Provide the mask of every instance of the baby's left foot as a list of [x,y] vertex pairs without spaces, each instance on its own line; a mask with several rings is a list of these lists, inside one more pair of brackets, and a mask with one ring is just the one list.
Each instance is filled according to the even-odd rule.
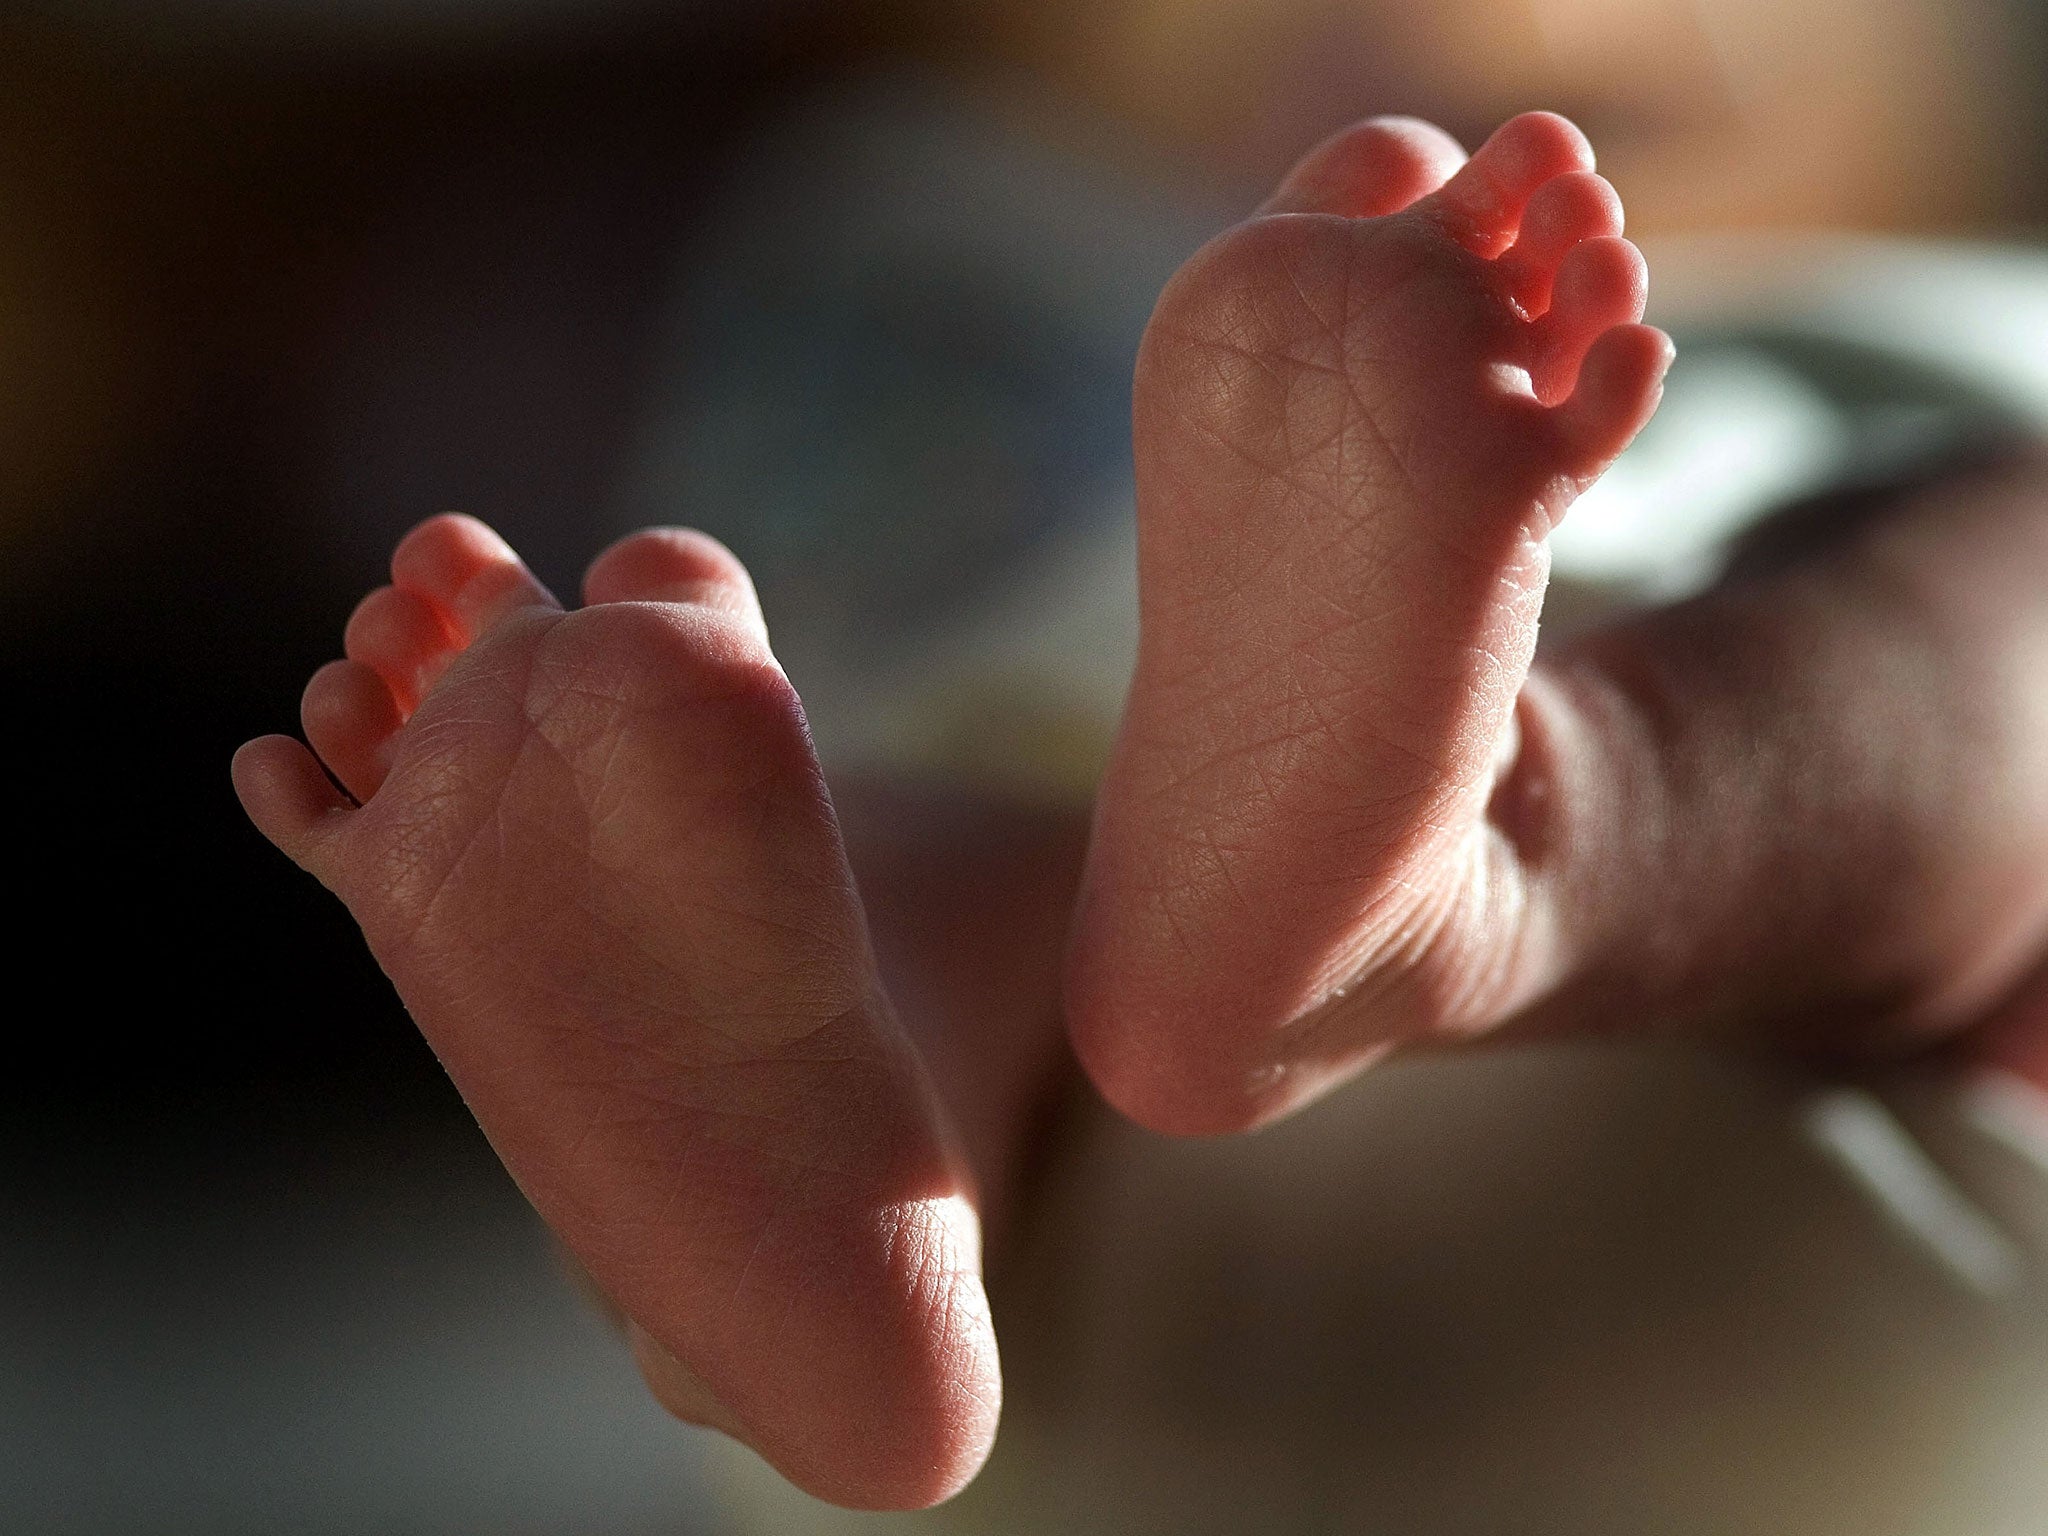
[[1396,1040],[1484,1029],[1549,980],[1541,882],[1528,876],[1552,830],[1540,807],[1542,732],[1517,753],[1516,703],[1530,665],[1547,565],[1543,537],[1651,414],[1670,351],[1666,338],[1641,324],[1645,270],[1582,135],[1560,117],[1533,113],[1508,123],[1470,160],[1440,131],[1400,118],[1365,123],[1311,155],[1265,212],[1198,253],[1166,289],[1143,344],[1135,383],[1142,639],[1125,720],[1103,787],[1069,969],[1070,1024],[1090,1074],[1119,1107],[1161,1130],[1234,1130],[1284,1112]]
[[394,583],[366,598],[348,627],[347,658],[315,674],[303,707],[308,738],[353,800],[343,798],[302,743],[272,736],[238,755],[235,782],[257,826],[347,903],[375,953],[520,1185],[593,1276],[638,1325],[642,1368],[670,1408],[740,1435],[804,1488],[842,1503],[886,1508],[926,1505],[957,1490],[988,1452],[999,1389],[969,1192],[919,1063],[882,994],[840,837],[794,693],[770,653],[748,578],[729,554],[699,535],[651,531],[618,544],[591,569],[584,609],[565,613],[489,529],[449,516],[416,529],[393,557]]

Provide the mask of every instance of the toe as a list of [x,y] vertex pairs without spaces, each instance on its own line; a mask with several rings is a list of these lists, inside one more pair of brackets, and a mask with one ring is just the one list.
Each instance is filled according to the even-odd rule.
[[401,716],[409,716],[460,647],[433,605],[419,595],[398,587],[381,587],[365,596],[351,615],[344,631],[344,651],[349,660],[374,671],[389,689]]
[[1460,243],[1482,255],[1494,257],[1513,240],[1526,207],[1537,190],[1558,176],[1593,169],[1594,157],[1586,138],[1575,125],[1555,113],[1535,112],[1520,115],[1499,128],[1457,173],[1423,204]]
[[305,745],[289,737],[273,735],[247,742],[234,756],[231,772],[238,798],[253,823],[276,847],[316,877],[326,882],[330,845],[353,810]]
[[583,581],[586,603],[655,602],[695,604],[721,610],[765,633],[758,601],[744,565],[721,543],[693,529],[658,528],[639,531],[612,545],[593,562]]
[[1584,355],[1572,393],[1551,416],[1582,476],[1590,478],[1622,451],[1654,413],[1675,350],[1669,337],[1654,327],[1631,323],[1617,325],[1598,337]]
[[1464,150],[1449,134],[1429,123],[1410,117],[1376,117],[1347,128],[1316,147],[1290,172],[1272,198],[1262,207],[1261,213],[1319,213],[1353,217],[1376,217],[1398,212],[1442,186],[1466,162]]
[[1550,307],[1553,287],[1560,264],[1571,250],[1586,240],[1619,236],[1624,230],[1624,216],[1620,198],[1611,185],[1594,171],[1574,171],[1555,177],[1536,191],[1523,213],[1515,244],[1499,258],[1498,270],[1513,297],[1526,315],[1539,316]]
[[330,663],[314,674],[301,700],[301,723],[308,742],[331,773],[358,803],[367,802],[382,784],[389,767],[391,750],[403,721],[397,702],[380,674],[361,662],[344,660]]
[[1648,290],[1647,266],[1637,247],[1622,237],[1590,239],[1572,248],[1559,267],[1547,313],[1532,327],[1529,369],[1537,397],[1545,405],[1556,404],[1572,393],[1587,350],[1594,340],[1615,326],[1635,323],[1643,316]]
[[431,518],[408,533],[393,553],[392,570],[394,586],[429,602],[450,631],[457,649],[472,642],[521,608],[558,606],[546,588],[530,573],[511,548],[486,524],[461,514],[448,513]]

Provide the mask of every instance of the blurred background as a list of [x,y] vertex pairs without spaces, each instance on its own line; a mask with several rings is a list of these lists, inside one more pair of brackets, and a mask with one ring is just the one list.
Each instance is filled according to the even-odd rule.
[[[1128,369],[1164,278],[1320,136],[1367,112],[1417,112],[1474,143],[1511,112],[1544,105],[1578,118],[1647,243],[1735,231],[1838,231],[2027,244],[2048,216],[2048,18],[2023,0],[239,0],[8,0],[0,6],[0,669],[13,704],[5,770],[16,817],[15,1067],[0,1083],[0,1529],[12,1532],[722,1532],[729,1517],[701,1492],[699,1440],[642,1403],[623,1354],[555,1276],[547,1247],[339,909],[245,825],[226,782],[240,740],[295,725],[297,694],[407,526],[451,506],[492,520],[565,596],[591,552],[649,521],[702,525],[748,559],[828,759],[927,757],[991,777],[1024,760],[1043,784],[1083,785],[1104,724],[1014,652],[998,692],[1017,742],[910,721],[892,701],[929,691],[1023,588],[1111,560],[1128,538]],[[1115,699],[1128,614],[1109,597],[1072,619],[1107,636],[1086,700]]]

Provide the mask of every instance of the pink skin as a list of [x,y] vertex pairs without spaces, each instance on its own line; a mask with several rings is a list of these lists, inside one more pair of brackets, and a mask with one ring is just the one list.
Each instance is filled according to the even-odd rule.
[[314,675],[303,705],[308,747],[283,736],[251,742],[235,760],[236,787],[257,826],[341,897],[523,1190],[628,1319],[649,1385],[674,1412],[743,1437],[804,1488],[850,1506],[914,1507],[945,1498],[975,1472],[991,1444],[1000,1392],[970,1179],[943,1126],[925,1071],[876,981],[861,910],[795,696],[771,656],[745,571],[702,535],[651,531],[612,548],[588,573],[588,607],[565,614],[483,524],[448,515],[415,529],[393,556],[393,584],[366,597],[346,629],[347,657]]
[[[2048,611],[2048,466],[2010,465],[1888,500],[1862,524],[1685,606],[1618,624],[1530,668],[1546,530],[1653,409],[1669,343],[1639,323],[1643,270],[1575,129],[1537,114],[1509,123],[1469,165],[1440,132],[1405,120],[1365,124],[1311,154],[1261,217],[1221,238],[1167,292],[1139,365],[1144,644],[1125,729],[1102,796],[1065,977],[1075,1042],[1108,1097],[1169,1131],[1236,1129],[1280,1114],[1395,1044],[1622,1027],[1738,1028],[1778,1043],[1880,1051],[1968,1033],[1972,1055],[2048,1080],[2048,929]],[[1059,950],[1085,840],[1078,823],[866,784],[840,795],[861,896],[795,703],[738,562],[703,535],[658,529],[622,541],[591,567],[584,609],[566,614],[481,523],[443,516],[410,534],[304,698],[305,744],[269,736],[237,755],[235,783],[254,822],[344,900],[522,1188],[624,1315],[649,1386],[677,1415],[737,1434],[808,1491],[858,1507],[919,1507],[958,1489],[988,1452],[1000,1385],[979,1268],[979,1224],[1014,1204],[1060,1054]]]
[[1640,320],[1647,285],[1642,257],[1621,235],[1621,207],[1574,126],[1540,112],[1505,124],[1470,161],[1437,129],[1403,118],[1363,123],[1315,151],[1259,216],[1214,240],[1173,279],[1155,312],[1138,363],[1135,428],[1140,510],[1141,650],[1122,732],[1101,790],[1068,974],[1069,1020],[1081,1059],[1111,1102],[1152,1128],[1188,1133],[1239,1130],[1287,1112],[1406,1036],[1475,1032],[1537,995],[1557,974],[1543,889],[1487,806],[1533,649],[1548,559],[1541,539],[1651,415],[1672,348]]
[[1391,1050],[1474,1038],[1624,1027],[1743,1029],[1796,1049],[1912,1051],[1996,1014],[1978,1049],[2038,1079],[2048,1065],[2038,996],[2014,987],[2048,939],[2048,608],[2038,596],[2048,509],[2040,466],[2008,466],[1902,497],[1803,559],[1733,581],[1696,603],[1613,627],[1531,667],[1547,562],[1541,538],[1651,414],[1671,349],[1640,317],[1645,273],[1581,136],[1560,118],[1536,113],[1510,121],[1467,164],[1442,133],[1408,119],[1366,122],[1311,153],[1260,216],[1217,238],[1163,295],[1139,359],[1136,406],[1142,641],[1126,717],[1101,793],[1065,972],[1069,1023],[1077,1052],[1104,1095],[1140,1123],[1175,1134],[1238,1131],[1287,1113]]

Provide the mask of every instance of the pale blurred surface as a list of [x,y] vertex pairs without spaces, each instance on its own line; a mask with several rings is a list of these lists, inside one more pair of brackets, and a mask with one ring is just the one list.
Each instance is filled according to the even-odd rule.
[[1285,1125],[1241,1143],[1166,1143],[1089,1111],[1077,1125],[1021,1263],[991,1295],[1006,1321],[1005,1431],[987,1473],[950,1507],[926,1517],[851,1516],[793,1494],[742,1451],[712,1450],[746,1532],[1169,1533],[1416,1531],[1429,1533],[1714,1531],[1732,1536],[2038,1536],[2048,1516],[2048,1165],[1975,1126],[1966,1096],[1943,1090],[1902,1096],[1906,1113],[2023,1248],[2022,1269],[1984,1288],[1889,1221],[1804,1132],[1816,1085],[1779,1066],[1670,1051],[1579,1047],[1389,1067]]

